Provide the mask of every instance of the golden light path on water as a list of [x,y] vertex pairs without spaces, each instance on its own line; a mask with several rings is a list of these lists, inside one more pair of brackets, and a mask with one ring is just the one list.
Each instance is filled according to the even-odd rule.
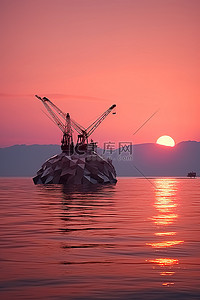
[[169,236],[176,235],[176,232],[158,232],[154,233],[156,236]]
[[179,262],[179,260],[178,259],[166,258],[159,258],[157,259],[149,260],[149,262],[155,263],[162,266],[171,266],[175,264],[178,264]]
[[[155,194],[155,200],[153,205],[156,210],[156,215],[151,218],[155,225],[158,231],[153,234],[160,240],[150,243],[146,243],[147,246],[150,246],[158,251],[166,248],[174,247],[180,245],[184,243],[184,241],[179,239],[174,239],[178,232],[168,230],[169,227],[175,225],[176,222],[179,216],[177,212],[178,205],[177,196],[177,192],[178,188],[176,179],[165,178],[167,179],[156,179],[154,183],[156,187]],[[170,280],[167,280],[162,283],[163,286],[169,286],[174,284],[172,277],[175,273],[174,266],[179,264],[179,259],[170,257],[161,257],[159,258],[146,260],[149,262],[157,265],[161,269],[159,270],[161,277],[162,275],[164,279],[170,277]]]
[[147,245],[149,245],[153,247],[154,248],[160,248],[169,247],[183,243],[183,241],[163,241],[165,242],[151,243],[147,243]]

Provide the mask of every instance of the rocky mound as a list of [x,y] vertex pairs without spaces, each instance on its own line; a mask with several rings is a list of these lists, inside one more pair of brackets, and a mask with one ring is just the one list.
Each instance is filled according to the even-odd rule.
[[47,160],[38,171],[36,176],[33,178],[34,184],[55,184],[74,185],[97,184],[101,184],[116,183],[116,173],[111,161],[105,159],[95,153],[91,154],[86,154],[80,155],[76,154],[69,156],[65,152],[54,156]]

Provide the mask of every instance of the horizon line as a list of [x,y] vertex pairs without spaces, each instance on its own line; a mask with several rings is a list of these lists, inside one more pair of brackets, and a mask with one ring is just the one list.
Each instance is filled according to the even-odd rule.
[[[3,149],[16,146],[60,146],[60,144],[48,143],[50,144],[42,144],[35,143],[31,144],[15,144],[8,146],[0,146],[0,149]],[[132,145],[130,146],[139,145],[150,144],[154,144],[162,147],[162,146],[166,147],[167,146],[157,144],[156,142],[144,142],[142,143],[132,143]],[[192,140],[186,140],[182,141],[178,143],[176,143],[174,147],[170,147],[170,148],[174,148],[181,143],[192,142],[194,142],[199,143],[200,141]],[[97,146],[97,148],[101,148],[99,147]],[[125,143],[124,141],[123,143]]]

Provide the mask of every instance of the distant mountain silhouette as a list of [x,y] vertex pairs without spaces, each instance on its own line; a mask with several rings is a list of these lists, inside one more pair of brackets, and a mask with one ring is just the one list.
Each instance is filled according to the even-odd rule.
[[29,145],[31,146],[23,145],[15,145],[10,147],[0,149],[0,176],[8,177],[13,176],[13,177],[17,176],[24,177],[29,176],[33,176],[44,162],[46,160],[50,157],[60,152],[60,146],[56,145]]
[[[98,149],[98,152],[104,156],[111,157],[118,176],[142,176],[141,174],[148,176],[186,176],[188,172],[193,171],[200,175],[200,142],[190,141],[178,143],[174,148],[153,144],[139,144],[132,146],[132,155],[128,151],[119,154],[119,149],[115,150],[111,155],[107,150],[104,154],[102,149]],[[5,148],[0,148],[0,176],[8,177],[15,176],[25,177],[28,176],[34,176],[45,160],[46,160],[52,156],[61,152],[59,145],[16,145]]]
[[159,145],[157,144],[139,144],[133,146],[133,161],[124,161],[114,160],[115,165],[117,172],[120,176],[141,176],[141,173],[147,176],[187,176],[187,172],[193,171],[200,175],[200,142],[191,141],[183,142],[177,144],[174,148]]

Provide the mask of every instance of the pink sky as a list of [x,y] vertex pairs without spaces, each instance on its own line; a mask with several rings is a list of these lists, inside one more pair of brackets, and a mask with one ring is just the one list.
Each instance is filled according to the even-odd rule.
[[[131,141],[135,143],[155,142],[160,135],[170,135],[177,142],[185,140],[200,140],[200,124],[199,120],[200,102],[199,66],[200,62],[200,1],[196,0],[73,0],[0,0],[1,56],[0,90],[1,112],[0,124],[1,128],[1,147],[17,144],[35,144],[60,143],[61,133],[42,112],[42,104],[33,96],[36,94],[48,97],[81,124],[87,126],[113,103],[117,103],[117,114],[109,116],[96,131],[93,138],[101,142],[112,141]],[[156,109],[160,109],[156,116],[133,137],[133,133]]]

